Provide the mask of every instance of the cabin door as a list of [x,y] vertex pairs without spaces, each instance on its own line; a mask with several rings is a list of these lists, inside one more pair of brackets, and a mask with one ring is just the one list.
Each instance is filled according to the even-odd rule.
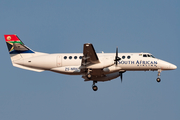
[[61,67],[62,65],[61,56],[59,54],[57,57],[57,64],[56,62],[57,67]]

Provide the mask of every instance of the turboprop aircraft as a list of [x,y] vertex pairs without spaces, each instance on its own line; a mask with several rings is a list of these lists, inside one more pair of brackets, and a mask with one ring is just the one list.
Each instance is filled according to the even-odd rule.
[[4,35],[7,45],[13,66],[33,71],[40,72],[45,71],[45,70],[64,74],[71,75],[82,75],[82,78],[84,78],[84,81],[93,81],[92,89],[97,92],[98,88],[95,83],[102,81],[108,81],[120,77],[122,82],[122,74],[127,71],[158,71],[157,83],[161,81],[160,76],[161,71],[166,70],[173,70],[177,68],[176,66],[168,62],[155,58],[152,54],[148,53],[118,53],[118,48],[116,48],[116,53],[96,53],[94,48],[92,44],[88,43],[84,44],[83,49],[83,53],[61,53],[51,54],[39,52],[35,52],[28,47],[19,39],[17,35]]

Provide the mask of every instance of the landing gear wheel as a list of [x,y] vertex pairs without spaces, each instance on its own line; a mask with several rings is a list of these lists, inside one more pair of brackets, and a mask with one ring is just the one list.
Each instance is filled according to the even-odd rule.
[[90,79],[91,79],[91,74],[87,74],[87,78]]
[[93,88],[92,89],[95,91],[99,90],[97,89],[99,88],[95,85],[91,87]]
[[156,80],[158,82],[160,82],[161,81],[160,76],[160,74],[162,70],[160,69],[158,69],[158,76]]
[[156,79],[157,82],[161,82],[161,79],[159,78]]

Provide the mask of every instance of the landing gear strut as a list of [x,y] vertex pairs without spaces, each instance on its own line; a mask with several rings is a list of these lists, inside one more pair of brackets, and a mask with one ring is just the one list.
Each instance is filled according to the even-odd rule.
[[91,79],[91,73],[90,75],[91,70],[89,69],[88,69],[86,77],[89,79]]
[[88,80],[89,79],[91,79],[91,74],[89,72],[87,75]]
[[94,84],[97,83],[97,81],[93,81],[92,89],[95,91],[99,90],[98,89],[98,87]]
[[159,82],[161,81],[160,77],[161,69],[158,69],[158,79],[157,77],[156,81]]

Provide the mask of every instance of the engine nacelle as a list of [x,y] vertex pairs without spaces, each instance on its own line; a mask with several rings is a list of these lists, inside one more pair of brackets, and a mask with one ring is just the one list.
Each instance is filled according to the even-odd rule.
[[[92,76],[92,78],[90,80],[96,81],[108,81],[116,78],[120,76],[119,72],[115,72],[115,73],[106,74],[105,76]],[[86,80],[84,81],[89,81],[89,78],[88,80],[85,76],[82,77]]]
[[116,65],[112,66],[111,66],[103,69],[103,70],[105,74],[108,73],[117,72],[121,70],[121,67],[115,66]]

